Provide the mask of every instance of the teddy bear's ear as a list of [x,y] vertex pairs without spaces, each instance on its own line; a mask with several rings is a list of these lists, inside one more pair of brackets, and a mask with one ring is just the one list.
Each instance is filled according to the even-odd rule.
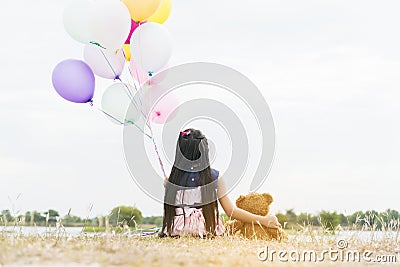
[[262,194],[266,201],[270,204],[273,202],[273,196],[272,198],[271,194],[267,193],[264,193]]
[[240,195],[236,200],[236,206],[239,207],[241,202],[243,202],[243,201],[246,197],[242,195]]

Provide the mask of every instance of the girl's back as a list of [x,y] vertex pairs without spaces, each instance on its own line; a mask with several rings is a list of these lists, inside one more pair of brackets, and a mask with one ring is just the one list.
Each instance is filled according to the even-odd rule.
[[164,211],[163,232],[171,236],[192,235],[203,237],[208,233],[219,235],[224,232],[224,228],[218,217],[217,190],[219,172],[209,167],[208,148],[207,139],[199,130],[189,129],[180,133],[177,145],[175,161],[166,185],[164,204]]
[[[199,173],[193,172],[185,172],[179,185],[184,187],[176,192],[175,205],[175,216],[171,233],[171,236],[189,235],[203,237],[207,234],[204,215],[201,207],[203,204],[201,190],[201,182]],[[222,235],[225,229],[219,218],[216,218],[215,235]],[[217,185],[217,181],[219,174],[218,170],[210,169],[214,181],[216,181],[215,185]]]

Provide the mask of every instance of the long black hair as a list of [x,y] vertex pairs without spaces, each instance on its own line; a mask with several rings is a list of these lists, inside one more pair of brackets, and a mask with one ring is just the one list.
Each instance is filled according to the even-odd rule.
[[201,188],[201,194],[202,200],[198,208],[201,208],[205,219],[205,225],[207,233],[213,235],[215,234],[216,220],[219,216],[217,198],[217,194],[213,182],[215,182],[212,176],[210,167],[208,141],[207,140],[200,130],[190,128],[180,133],[177,142],[175,160],[165,189],[164,202],[163,232],[167,229],[168,234],[171,235],[171,232],[174,226],[175,209],[175,205],[176,194],[178,190],[187,188],[182,184],[182,178],[187,171],[193,172],[198,174]]

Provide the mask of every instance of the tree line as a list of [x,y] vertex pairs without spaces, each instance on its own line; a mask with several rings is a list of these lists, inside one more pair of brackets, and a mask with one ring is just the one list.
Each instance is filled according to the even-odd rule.
[[282,225],[285,225],[285,228],[291,228],[298,229],[307,226],[316,226],[323,227],[330,230],[335,230],[339,228],[348,229],[382,230],[397,229],[400,227],[400,219],[399,212],[388,208],[386,211],[380,212],[374,210],[364,211],[357,211],[350,215],[346,215],[333,211],[334,212],[326,211],[322,211],[317,214],[303,213],[296,214],[292,208],[283,213],[275,214]]
[[25,214],[13,215],[11,211],[7,209],[1,211],[0,218],[0,225],[6,226],[4,225],[49,226],[59,223],[66,227],[75,226],[96,226],[105,227],[107,224],[111,226],[121,226],[126,225],[130,227],[134,227],[140,224],[158,225],[162,225],[162,216],[157,216],[143,217],[141,212],[138,208],[131,206],[119,206],[112,209],[110,213],[104,216],[90,217],[83,218],[75,215],[70,214],[70,210],[65,216],[60,216],[59,212],[53,209],[42,212],[36,211],[27,211]]
[[[108,215],[89,218],[82,218],[69,213],[62,217],[58,211],[51,209],[45,212],[29,211],[24,214],[13,216],[10,210],[3,210],[0,215],[0,225],[25,225],[50,226],[59,223],[65,226],[98,226],[102,227],[111,226],[122,226],[135,227],[138,225],[162,225],[163,217],[157,216],[143,217],[141,212],[138,208],[131,206],[120,206],[113,208]],[[287,229],[298,229],[307,226],[323,227],[327,229],[334,230],[339,228],[350,229],[374,229],[379,230],[400,227],[400,216],[398,211],[390,209],[380,212],[374,210],[366,211],[357,211],[350,215],[346,215],[337,212],[323,211],[316,214],[306,213],[301,213],[297,214],[292,208],[283,212],[275,214],[282,225]],[[227,215],[221,214],[224,221],[230,220]]]

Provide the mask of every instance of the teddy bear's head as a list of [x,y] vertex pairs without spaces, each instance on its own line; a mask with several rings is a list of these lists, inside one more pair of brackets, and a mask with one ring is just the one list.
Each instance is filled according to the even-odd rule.
[[269,212],[269,207],[273,200],[272,196],[268,193],[251,193],[251,194],[244,196],[240,195],[239,197],[236,201],[236,205],[237,207],[245,210],[251,213],[262,216],[266,216]]

